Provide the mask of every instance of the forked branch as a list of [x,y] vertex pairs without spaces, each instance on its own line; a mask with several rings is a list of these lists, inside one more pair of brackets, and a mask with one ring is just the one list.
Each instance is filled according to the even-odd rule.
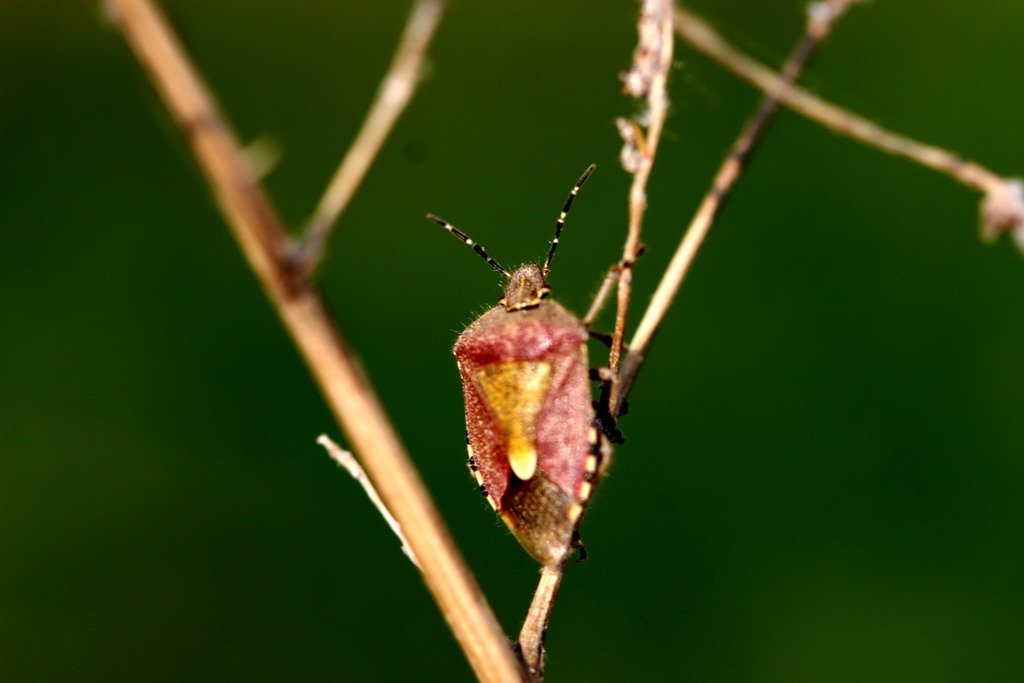
[[[359,134],[329,185],[307,229],[298,260],[288,234],[263,191],[236,138],[162,16],[148,0],[107,0],[119,25],[191,146],[239,245],[319,385],[331,409],[380,494],[379,509],[391,512],[440,608],[480,680],[507,683],[542,677],[544,635],[565,568],[546,567],[519,639],[522,656],[532,671],[524,674],[474,579],[462,560],[387,417],[313,286],[309,274],[321,257],[330,232],[413,93],[428,46],[441,17],[442,0],[416,1],[390,70]],[[623,158],[633,175],[629,198],[629,228],[622,259],[614,275],[618,278],[618,306],[610,363],[619,378],[610,385],[612,414],[618,414],[661,322],[714,219],[780,102],[840,133],[943,172],[984,193],[988,234],[1024,229],[1024,189],[947,151],[899,136],[834,105],[828,104],[793,85],[804,63],[851,0],[819,1],[803,38],[779,76],[733,49],[698,17],[663,0],[644,0],[638,25],[641,37],[626,82],[627,91],[645,103],[642,116],[619,123],[626,143]],[[741,134],[692,223],[622,359],[631,292],[632,265],[640,248],[647,187],[668,109],[666,84],[672,61],[673,27],[681,37],[766,91],[766,97]]]
[[[737,138],[715,176],[696,213],[692,219],[629,345],[629,351],[620,375],[623,397],[627,396],[646,357],[656,332],[664,318],[716,217],[777,110],[781,99],[793,86],[813,52],[829,34],[835,21],[841,17],[853,0],[830,0],[810,5],[805,32],[787,59],[779,76],[773,82],[774,88],[767,92]],[[676,21],[689,21],[689,15],[683,16],[677,8]]]
[[920,142],[888,130],[853,112],[826,101],[799,87],[787,87],[781,77],[732,46],[701,18],[683,7],[676,7],[676,28],[678,35],[691,46],[766,93],[774,93],[785,106],[841,135],[846,136],[890,154],[902,157],[947,175],[966,186],[985,194],[980,209],[982,236],[991,240],[1003,232],[1012,231],[1020,246],[1024,250],[1024,188],[1019,180],[1002,177],[978,163],[964,158],[941,147]]
[[[638,42],[634,52],[632,66],[623,77],[626,92],[644,103],[640,121],[620,120],[620,130],[626,131],[623,158],[633,178],[629,194],[629,224],[622,260],[610,273],[598,298],[603,299],[616,277],[618,282],[616,320],[609,359],[610,375],[608,406],[616,405],[619,384],[615,379],[620,362],[631,293],[632,267],[641,248],[641,234],[644,213],[646,209],[646,187],[652,171],[656,152],[668,110],[667,81],[672,62],[674,40],[672,24],[673,20],[671,0],[643,0],[638,19]],[[565,569],[563,563],[557,566],[545,566],[518,641],[521,654],[531,674],[542,680],[543,676],[544,638]],[[588,323],[597,312],[597,301],[587,316]]]
[[807,34],[802,44],[796,49],[780,75],[743,54],[717,34],[711,26],[697,15],[681,7],[676,8],[676,31],[688,43],[766,93],[757,113],[734,144],[731,156],[722,165],[663,277],[629,345],[630,351],[621,373],[624,394],[628,393],[659,327],[715,218],[758,138],[780,103],[840,134],[946,174],[963,184],[985,194],[980,209],[982,236],[990,240],[1007,231],[1013,232],[1018,243],[1024,250],[1024,187],[1019,180],[1003,178],[984,167],[937,146],[925,144],[887,130],[850,111],[827,102],[794,85],[803,61],[827,34],[833,21],[841,15],[853,0],[831,0],[812,4]]
[[518,639],[518,648],[530,674],[538,680],[543,680],[544,643],[551,614],[565,573],[565,562],[559,565],[543,567],[540,579]]
[[[633,265],[641,248],[641,235],[643,218],[647,205],[647,184],[651,174],[669,106],[667,83],[672,64],[674,43],[672,0],[643,0],[638,23],[639,40],[633,56],[633,64],[623,77],[626,93],[644,101],[644,108],[638,120],[619,120],[619,127],[624,139],[622,158],[627,171],[633,174],[628,200],[629,218],[627,235],[619,270],[616,317],[609,360],[612,376],[618,377],[631,298]],[[613,416],[619,414],[621,382],[612,381],[608,401]]]
[[478,587],[447,532],[436,509],[367,380],[353,358],[308,277],[293,268],[288,237],[273,208],[246,163],[239,144],[161,13],[147,0],[108,0],[113,16],[192,147],[194,153],[242,250],[300,351],[335,416],[364,465],[386,505],[398,521],[419,562],[425,580],[480,681],[511,683],[523,680],[522,670]]
[[895,155],[903,156],[923,165],[948,174],[966,185],[987,192],[992,185],[1000,181],[999,176],[940,147],[924,144],[885,129],[852,112],[820,99],[804,89],[787,85],[783,78],[738,50],[718,34],[713,27],[696,14],[682,7],[676,6],[676,31],[682,39],[732,72],[766,93],[774,94],[781,103],[808,118],[816,121],[836,132]]
[[352,453],[342,448],[326,435],[321,435],[317,440],[318,444],[322,445],[328,453],[329,457],[346,470],[359,485],[401,543],[401,550],[414,565],[419,569],[419,564],[398,522],[386,507],[369,478]]
[[331,179],[327,188],[306,228],[299,246],[298,261],[307,272],[312,271],[323,257],[326,244],[333,227],[348,204],[401,114],[409,103],[419,82],[426,53],[440,22],[445,4],[443,0],[418,0],[413,7],[389,70],[382,81],[374,101],[355,139]]

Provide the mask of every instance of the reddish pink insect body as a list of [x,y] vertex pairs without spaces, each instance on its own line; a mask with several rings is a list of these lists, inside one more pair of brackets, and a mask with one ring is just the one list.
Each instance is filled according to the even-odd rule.
[[454,351],[459,364],[465,401],[470,468],[491,504],[532,556],[544,563],[559,562],[571,546],[574,532],[591,489],[597,463],[585,328],[579,320],[554,301],[542,301],[534,307],[508,311],[503,305],[493,308],[476,321],[458,338]]
[[472,247],[510,279],[500,304],[482,315],[459,336],[454,349],[462,380],[465,401],[469,468],[487,499],[531,555],[544,564],[561,563],[577,541],[576,530],[593,487],[610,454],[610,445],[596,426],[591,394],[587,347],[588,331],[582,322],[559,304],[546,299],[551,290],[546,283],[547,268],[556,247],[563,222],[577,191],[594,167],[590,167],[573,190],[556,225],[556,235],[543,270],[538,264],[526,264],[510,275],[479,246],[448,223],[430,216]]

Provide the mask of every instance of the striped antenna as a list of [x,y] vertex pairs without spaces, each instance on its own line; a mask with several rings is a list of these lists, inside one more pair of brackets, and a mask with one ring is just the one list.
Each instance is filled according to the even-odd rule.
[[489,256],[484,248],[448,222],[432,214],[428,214],[427,218],[443,227],[460,240],[474,249],[474,251],[487,261],[493,268],[506,277],[510,277],[509,273],[499,264],[495,260]]
[[596,164],[591,164],[582,175],[570,193],[556,223],[554,237],[542,271],[545,280],[550,272],[550,264],[552,260],[559,243],[559,238],[564,227],[564,223],[573,202],[578,192],[595,168]]

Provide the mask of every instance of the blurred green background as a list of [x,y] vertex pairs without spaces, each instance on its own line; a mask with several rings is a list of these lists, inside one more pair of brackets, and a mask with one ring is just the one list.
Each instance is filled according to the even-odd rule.
[[[550,681],[1021,681],[1024,634],[1024,261],[1007,240],[988,248],[975,237],[977,196],[944,177],[841,139],[783,112],[713,232],[652,351],[623,427],[628,437],[582,528],[592,559],[571,567],[548,636]],[[190,155],[125,44],[94,2],[7,2],[0,9],[0,680],[11,681],[469,681],[472,676],[417,574],[361,491],[313,442],[322,431],[340,438],[317,391],[227,232]],[[628,177],[618,166],[614,117],[634,111],[617,82],[635,44],[635,2],[453,2],[432,51],[429,74],[343,219],[322,271],[323,288],[508,633],[518,630],[538,569],[495,519],[465,471],[460,392],[450,346],[460,329],[499,297],[499,277],[423,216],[430,210],[456,223],[508,265],[541,257],[567,190],[589,162],[599,166],[576,205],[551,278],[558,299],[581,312],[624,238]],[[290,226],[302,225],[363,116],[405,21],[408,3],[165,2],[164,6],[244,139],[277,143],[284,153],[266,184]],[[811,66],[806,84],[897,130],[949,147],[1009,175],[1024,172],[1020,38],[1024,5],[1014,0],[878,2],[855,8]],[[652,182],[636,311],[645,303],[722,155],[757,99],[756,93],[682,46],[671,86],[673,108]],[[702,1],[695,6],[746,51],[777,65],[802,29],[802,2]]]

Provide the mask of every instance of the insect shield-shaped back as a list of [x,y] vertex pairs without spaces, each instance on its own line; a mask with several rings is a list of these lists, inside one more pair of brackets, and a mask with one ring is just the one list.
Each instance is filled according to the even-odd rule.
[[500,303],[480,317],[459,336],[454,348],[462,380],[465,403],[469,468],[488,500],[527,551],[544,565],[562,562],[577,540],[576,531],[588,499],[611,446],[596,427],[589,378],[587,330],[583,323],[559,304],[546,298],[550,292],[544,277],[572,199],[593,168],[589,168],[573,191],[556,225],[556,236],[544,268],[532,263],[522,266],[510,275],[479,246],[448,223],[430,216],[476,250],[509,279]]

